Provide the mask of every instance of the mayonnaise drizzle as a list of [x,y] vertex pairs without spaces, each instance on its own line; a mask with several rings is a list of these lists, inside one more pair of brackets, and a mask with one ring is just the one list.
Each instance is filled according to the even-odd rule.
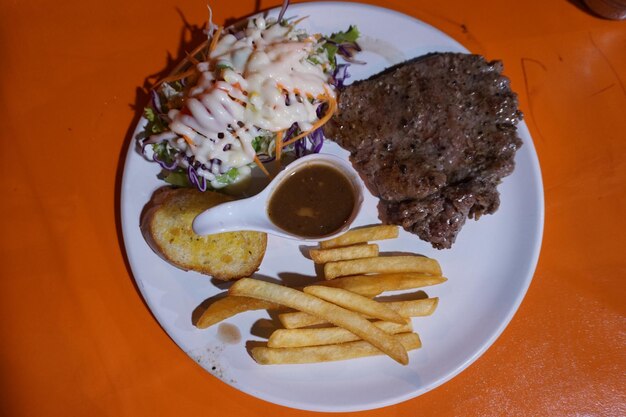
[[[220,171],[224,172],[233,167],[238,168],[250,164],[256,155],[252,143],[253,139],[264,131],[275,132],[287,129],[296,123],[302,131],[307,130],[318,120],[317,109],[319,102],[313,99],[329,94],[334,94],[321,65],[312,63],[307,59],[317,46],[315,38],[301,39],[289,25],[269,24],[262,17],[250,20],[242,38],[238,40],[233,34],[226,34],[216,44],[207,61],[196,64],[199,74],[196,85],[190,87],[182,110],[171,109],[168,114],[170,130],[184,139],[177,139],[174,145],[204,165],[215,159],[221,160]],[[218,174],[202,168],[198,173],[212,182]]]

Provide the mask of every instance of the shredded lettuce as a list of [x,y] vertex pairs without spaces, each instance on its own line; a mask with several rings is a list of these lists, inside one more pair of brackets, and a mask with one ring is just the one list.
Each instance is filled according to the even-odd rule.
[[183,187],[191,187],[191,184],[189,182],[188,177],[186,172],[182,170],[178,170],[173,172],[165,170],[162,170],[157,177],[162,180],[172,185]]
[[332,69],[334,70],[336,66],[336,56],[339,49],[338,45],[345,43],[355,43],[359,37],[360,33],[357,27],[351,24],[347,30],[334,33],[329,37],[325,37],[326,42],[322,46],[326,53]]
[[221,70],[226,69],[233,69],[232,66],[227,63],[219,62],[218,62],[216,66],[216,68]]
[[275,147],[274,141],[275,139],[275,134],[269,132],[266,134],[257,136],[252,140],[251,144],[257,155],[262,155],[273,156]]
[[[165,134],[159,143],[153,143],[156,138],[150,141],[145,141],[153,136],[169,131],[169,118],[168,114],[171,109],[182,109],[188,88],[196,83],[197,73],[183,79],[161,83],[152,93],[152,107],[144,108],[144,117],[147,122],[144,130],[137,135],[141,150],[145,157],[159,163],[163,169],[158,178],[175,186],[188,187],[196,185],[188,172],[180,164],[189,163],[192,167],[195,162],[179,150],[171,136]],[[319,65],[328,76],[332,84],[337,86],[338,68],[349,64],[337,65],[337,55],[347,59],[360,50],[356,42],[360,34],[356,26],[350,25],[347,30],[334,33],[329,36],[316,36],[317,46],[307,59],[315,65]],[[260,134],[253,139],[251,144],[260,161],[264,163],[272,160],[275,156],[277,135],[273,132],[261,130]],[[239,182],[247,176],[249,171],[255,165],[251,163],[249,166],[234,168],[213,177],[214,181],[207,181],[207,186],[211,183],[217,188]],[[308,152],[307,143],[311,144],[311,152],[318,152],[322,141],[321,130],[287,147],[283,152],[294,152],[298,155]],[[310,37],[306,31],[296,28],[294,23],[290,23],[288,19],[278,19],[274,24],[286,25],[291,27],[289,34],[290,39],[304,40]],[[295,123],[286,133],[282,140],[287,140],[300,132]],[[228,62],[216,62],[216,69],[223,71],[233,68]],[[253,104],[251,100],[248,105],[254,111]],[[315,99],[308,98],[313,104]],[[284,9],[288,1],[283,4]],[[143,145],[147,142],[151,145]]]
[[141,132],[137,137],[141,139],[146,138],[154,134],[162,133],[168,129],[167,125],[164,122],[156,113],[153,108],[147,107],[144,110],[144,116],[148,123],[147,124],[143,132]]
[[308,61],[315,65],[317,65],[321,64],[319,58],[313,55],[312,55],[307,58]]
[[216,177],[216,181],[220,183],[221,184],[227,185],[232,183],[236,181],[239,175],[239,170],[236,168],[231,168],[229,171]]
[[257,136],[252,140],[251,144],[254,150],[258,153],[261,149],[262,146],[263,136]]
[[360,33],[357,27],[358,26],[350,25],[347,31],[334,33],[328,38],[332,41],[336,43],[352,42],[356,42],[360,35]]
[[152,145],[152,149],[157,159],[169,165],[173,163],[175,155],[177,151],[169,145],[167,141],[163,141]]

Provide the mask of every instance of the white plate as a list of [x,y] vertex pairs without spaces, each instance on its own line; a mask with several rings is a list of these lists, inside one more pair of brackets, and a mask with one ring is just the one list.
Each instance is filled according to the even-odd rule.
[[[422,340],[424,347],[410,353],[410,365],[403,367],[386,357],[373,357],[333,363],[304,365],[262,366],[255,364],[245,349],[246,340],[263,340],[249,332],[252,326],[259,318],[268,318],[267,312],[249,312],[229,319],[242,333],[242,341],[236,344],[223,344],[217,337],[217,326],[200,331],[191,324],[191,313],[202,301],[222,291],[208,277],[174,268],[155,255],[145,242],[139,230],[139,214],[154,190],[163,185],[157,178],[158,165],[144,160],[131,145],[126,159],[121,198],[122,225],[127,253],[136,282],[149,306],[163,328],[182,349],[209,372],[241,391],[270,402],[294,408],[319,411],[354,411],[376,408],[402,402],[435,388],[459,373],[479,357],[499,336],[518,308],[532,279],[540,248],[543,224],[543,192],[540,171],[532,140],[525,124],[520,123],[519,134],[525,144],[516,155],[517,169],[500,186],[501,206],[497,213],[466,223],[452,249],[439,251],[412,235],[402,232],[398,240],[381,242],[381,251],[410,251],[438,258],[449,281],[442,285],[425,288],[428,295],[440,297],[439,307],[432,317],[414,318],[414,325]],[[465,48],[440,31],[408,16],[387,9],[351,3],[309,3],[292,5],[286,15],[311,16],[302,23],[309,32],[329,34],[355,23],[363,35],[362,45],[369,49],[361,55],[367,66],[351,66],[352,80],[367,77],[396,62],[434,51],[466,52]],[[266,254],[258,275],[291,279],[315,274],[312,262],[302,255],[298,244],[293,241],[270,237]],[[367,195],[363,211],[354,225],[377,223],[376,199]],[[334,144],[326,144],[322,151],[347,157],[347,153]]]

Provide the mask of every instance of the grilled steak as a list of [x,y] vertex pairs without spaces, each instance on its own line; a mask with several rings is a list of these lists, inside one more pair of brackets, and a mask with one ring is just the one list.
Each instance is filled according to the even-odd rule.
[[515,151],[523,144],[516,133],[516,124],[523,117],[517,106],[517,96],[509,89],[509,80],[501,74],[503,65],[498,61],[487,62],[482,56],[456,53],[435,53],[414,59],[390,68],[366,80],[355,83],[340,91],[338,114],[325,126],[325,134],[350,152],[353,164],[363,177],[369,189],[380,198],[379,210],[383,221],[400,225],[438,248],[450,248],[467,217],[478,219],[481,215],[495,212],[499,205],[499,194],[496,188],[502,178],[513,172]]

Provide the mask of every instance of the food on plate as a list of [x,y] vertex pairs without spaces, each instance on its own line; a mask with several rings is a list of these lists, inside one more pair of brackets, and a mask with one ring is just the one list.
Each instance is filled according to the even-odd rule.
[[369,244],[359,244],[351,246],[326,249],[311,249],[309,253],[313,261],[318,264],[321,264],[334,261],[373,257],[378,256],[379,248],[377,244]]
[[[202,329],[207,328],[237,314],[248,311],[259,310],[263,309],[270,310],[280,310],[282,306],[279,304],[273,303],[263,300],[247,297],[232,296],[225,293],[216,295],[215,298],[206,300],[199,307],[203,309],[199,317],[193,321],[195,326]],[[356,283],[345,286],[349,288],[355,288],[351,292],[367,297],[373,298],[383,292],[383,289],[379,286]],[[325,285],[328,281],[314,283],[317,285]]]
[[255,166],[268,173],[262,163],[281,158],[285,151],[297,157],[320,150],[325,140],[321,128],[336,110],[336,87],[343,82],[345,64],[338,64],[337,57],[351,58],[359,49],[355,42],[360,35],[356,27],[327,36],[307,33],[298,26],[301,20],[282,19],[283,11],[278,19],[255,16],[242,25],[225,28],[209,24],[207,41],[190,54],[171,76],[161,80],[153,89],[151,106],[145,110],[146,127],[138,136],[138,144],[147,159],[159,163],[162,168],[160,178],[175,185],[194,186],[201,190],[220,189],[250,179],[251,169]]
[[316,283],[316,285],[323,285],[342,288],[364,295],[368,294],[372,294],[376,295],[388,291],[413,289],[428,286],[440,284],[448,279],[439,275],[430,275],[410,272],[408,273],[388,273],[365,275],[352,275]]
[[227,296],[220,295],[220,297],[211,302],[194,324],[197,327],[201,329],[207,328],[237,314],[242,312],[256,310],[276,310],[282,307],[278,304],[249,297]]
[[344,289],[339,288],[313,285],[314,286],[308,286],[303,289],[305,293],[310,294],[327,301],[355,312],[360,313],[366,316],[397,323],[404,323],[405,319],[393,310],[381,303],[363,296]]
[[[339,327],[327,327],[323,328],[301,329],[278,329],[273,332],[267,342],[267,346],[273,348],[298,347],[324,345],[342,343],[360,340],[360,338],[347,330]],[[396,323],[385,321],[375,321],[371,324],[390,334],[404,333],[413,331],[412,323],[410,319],[403,319],[403,323]]]
[[[435,310],[438,304],[438,298],[421,299],[401,301],[389,301],[383,302],[386,306],[395,311],[403,317],[418,317],[431,315]],[[280,314],[278,317],[282,325],[287,329],[293,329],[329,323],[328,321],[307,313],[298,311]]]
[[230,287],[229,294],[234,295],[251,297],[273,302],[311,314],[324,319],[335,325],[346,329],[368,342],[401,364],[408,365],[408,358],[407,351],[397,339],[375,326],[359,314],[292,288],[259,280],[245,278],[238,281]]
[[351,161],[364,178],[371,191],[380,198],[379,211],[385,223],[396,224],[426,240],[439,249],[451,247],[467,218],[477,219],[484,214],[494,213],[499,205],[498,183],[513,171],[515,153],[522,143],[516,132],[516,124],[523,117],[517,106],[517,95],[509,88],[509,81],[502,73],[502,63],[498,61],[487,62],[482,56],[457,53],[432,53],[394,66],[366,80],[354,82],[339,92],[338,112],[324,128],[325,134],[351,153]]
[[439,263],[434,259],[422,256],[408,255],[392,256],[365,258],[331,262],[324,264],[324,273],[325,279],[330,280],[342,276],[371,273],[387,273],[410,272],[417,272],[434,275],[441,275],[441,269]]
[[[345,276],[332,281],[321,281],[300,289],[248,278],[241,279],[232,285],[227,293],[205,301],[199,308],[205,309],[194,324],[199,328],[206,328],[238,313],[251,310],[265,309],[277,311],[286,307],[297,310],[278,314],[278,319],[285,329],[275,329],[269,337],[266,346],[255,346],[250,351],[251,355],[258,364],[308,363],[339,360],[384,353],[403,365],[408,363],[407,351],[421,347],[419,337],[413,331],[411,317],[428,316],[434,312],[438,304],[438,298],[424,298],[424,293],[402,294],[403,301],[377,300],[372,298],[386,291],[403,290],[445,282],[438,263],[433,259],[414,256],[353,258],[345,262],[366,262],[352,267],[366,275]],[[398,231],[396,226],[382,228],[368,227],[355,234],[350,231],[346,233],[349,237],[345,242],[353,245],[334,247],[327,249],[311,249],[327,259],[334,259],[339,254],[343,259],[351,254],[357,257],[370,244],[358,244],[375,236],[379,238]],[[377,273],[383,270],[394,270],[399,264],[410,270],[418,268],[423,272]],[[372,260],[385,264],[381,270]],[[304,328],[317,325],[326,326],[321,328]],[[332,265],[340,262],[331,262],[324,265]],[[378,246],[373,244],[377,255]],[[413,258],[421,260],[416,264]]]
[[[287,348],[273,348],[260,346],[251,348],[251,355],[257,363],[266,365],[273,364],[297,364],[336,361],[376,355],[381,355],[383,352],[365,341],[355,341],[330,345]],[[421,347],[421,342],[417,333],[404,333],[402,334],[389,336],[396,342],[406,351],[417,349]]]
[[398,227],[393,225],[376,225],[366,227],[353,229],[335,238],[320,242],[320,248],[325,249],[351,245],[373,241],[389,239],[393,239],[398,237]]
[[142,213],[140,226],[145,239],[153,250],[165,260],[182,269],[195,271],[212,276],[220,280],[228,280],[250,276],[257,270],[264,256],[267,243],[266,233],[252,232],[233,232],[202,236],[196,235],[191,228],[192,222],[196,215],[210,207],[231,200],[227,196],[214,192],[203,192],[190,188],[172,188],[164,187],[156,191]]
[[294,169],[276,188],[271,195],[268,206],[267,213],[271,221],[283,230],[302,237],[320,237],[330,235],[347,226],[353,215],[357,203],[356,192],[352,183],[341,171],[327,163],[306,163],[302,166]]

